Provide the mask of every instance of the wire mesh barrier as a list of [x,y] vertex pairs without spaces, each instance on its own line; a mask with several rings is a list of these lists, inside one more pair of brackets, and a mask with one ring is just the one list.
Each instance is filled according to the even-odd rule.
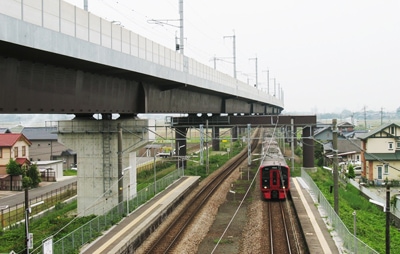
[[301,171],[301,177],[304,182],[308,185],[309,191],[313,199],[325,213],[328,220],[333,229],[341,239],[343,247],[349,251],[356,253],[374,254],[379,252],[374,250],[351,233],[343,222],[340,218],[336,213],[328,201],[314,182],[303,168]]
[[[350,183],[356,188],[361,191],[364,195],[375,201],[376,201],[377,204],[382,204],[382,205],[386,204],[386,201],[384,197],[380,196],[375,192],[372,191],[368,188],[363,186],[363,185],[352,179],[349,179],[349,183]],[[390,209],[391,214],[395,216],[396,218],[400,219],[400,210],[395,206],[391,206]],[[395,191],[395,195],[397,196],[400,191],[399,187],[398,189],[398,184],[388,182],[392,185],[390,186],[395,186],[395,188],[390,189]],[[381,194],[386,195],[386,189],[385,189],[383,190],[382,190]],[[378,189],[378,192],[380,192],[380,189]],[[371,188],[375,188],[377,187],[373,187]],[[386,187],[381,187],[384,188]]]
[[[70,253],[75,253],[84,245],[92,241],[99,236],[106,230],[117,223],[127,214],[132,212],[160,192],[166,188],[182,176],[182,170],[177,170],[151,184],[145,188],[137,192],[137,195],[133,198],[127,201],[123,201],[108,211],[105,211],[104,215],[98,216],[67,235],[56,241],[54,243],[53,249],[55,253],[65,254]],[[30,253],[41,253],[41,249],[36,249]]]
[[[36,204],[43,201],[43,204],[32,207],[31,214],[33,216],[54,206],[58,203],[66,200],[77,195],[77,182],[74,182],[56,189],[28,200],[29,206]],[[25,220],[25,202],[10,206],[4,209],[1,209],[0,219],[1,229],[5,229],[19,226],[20,222]]]

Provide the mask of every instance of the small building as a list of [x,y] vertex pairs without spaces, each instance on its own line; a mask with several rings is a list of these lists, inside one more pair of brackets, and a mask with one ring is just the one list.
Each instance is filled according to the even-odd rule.
[[22,133],[32,142],[30,149],[30,160],[33,162],[59,160],[63,160],[63,169],[65,170],[71,168],[77,164],[77,154],[73,150],[69,149],[58,141],[57,127],[25,127],[22,129]]
[[56,181],[62,177],[63,175],[63,161],[61,160],[55,160],[51,161],[38,161],[33,163],[36,164],[38,169],[41,176],[41,180],[44,181],[49,182]]

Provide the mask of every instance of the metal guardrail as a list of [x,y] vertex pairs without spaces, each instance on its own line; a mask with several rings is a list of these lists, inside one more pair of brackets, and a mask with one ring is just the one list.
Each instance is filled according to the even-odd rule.
[[377,254],[378,252],[374,250],[366,244],[351,233],[343,222],[334,210],[312,179],[307,173],[304,169],[301,169],[301,177],[303,181],[307,184],[312,197],[314,202],[318,203],[321,208],[325,211],[328,221],[329,219],[330,224],[341,239],[343,243],[343,247],[349,251],[354,253],[373,254]]

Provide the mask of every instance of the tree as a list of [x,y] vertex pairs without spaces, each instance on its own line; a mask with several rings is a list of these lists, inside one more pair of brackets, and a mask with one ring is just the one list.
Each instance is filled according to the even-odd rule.
[[351,163],[348,167],[348,170],[347,177],[353,179],[355,178],[355,174],[353,165]]
[[13,176],[18,176],[23,174],[23,170],[19,164],[14,160],[11,157],[9,161],[9,162],[6,166],[6,171],[10,176],[10,190],[12,190],[12,180]]
[[38,187],[38,186],[41,181],[40,174],[39,172],[36,164],[31,164],[33,165],[30,165],[26,172],[26,176],[30,178],[31,179],[29,187],[34,187],[32,188]]

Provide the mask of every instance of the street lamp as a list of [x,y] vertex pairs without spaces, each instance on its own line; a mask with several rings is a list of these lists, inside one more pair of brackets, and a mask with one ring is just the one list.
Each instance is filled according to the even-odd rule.
[[26,244],[26,253],[29,254],[29,249],[32,249],[33,247],[33,238],[32,234],[29,233],[29,215],[31,212],[31,208],[35,207],[36,206],[40,205],[44,203],[44,201],[39,201],[41,202],[36,203],[25,209],[25,232],[26,240],[25,238]]

